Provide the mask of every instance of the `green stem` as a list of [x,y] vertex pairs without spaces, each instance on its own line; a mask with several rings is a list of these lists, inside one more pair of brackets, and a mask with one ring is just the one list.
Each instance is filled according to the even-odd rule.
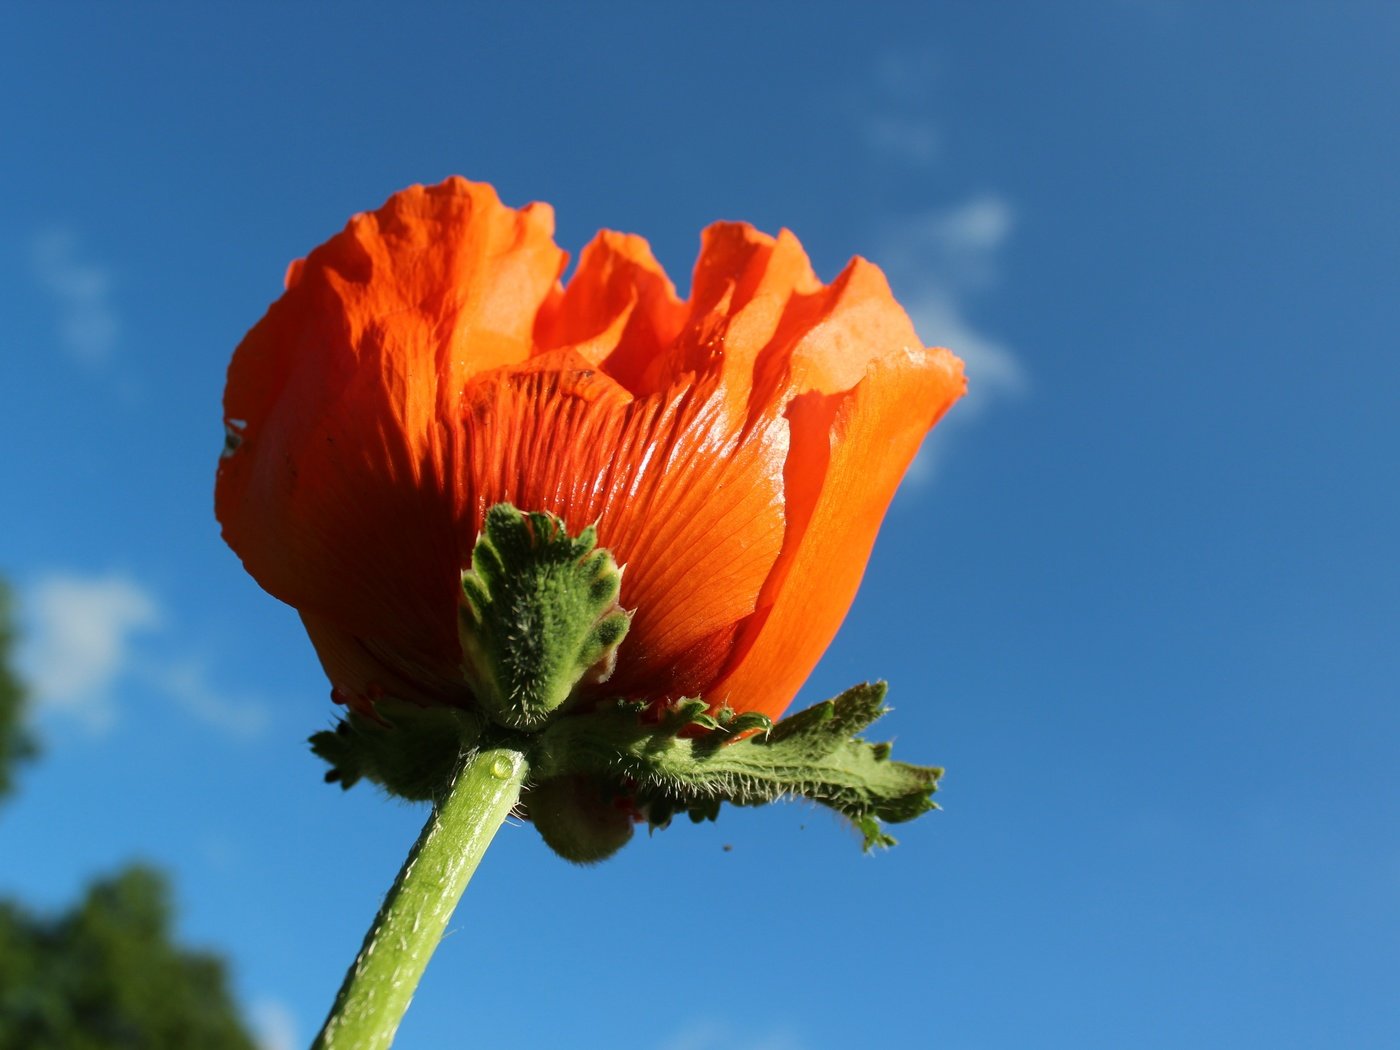
[[487,847],[518,799],[529,768],[524,755],[508,747],[479,751],[467,757],[432,813],[385,900],[339,992],[329,1017],[311,1050],[384,1050],[388,1048],[450,917]]

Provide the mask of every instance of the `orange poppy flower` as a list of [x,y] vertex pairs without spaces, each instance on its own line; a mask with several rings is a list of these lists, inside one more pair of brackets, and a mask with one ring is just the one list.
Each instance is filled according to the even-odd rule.
[[681,300],[642,238],[604,231],[584,250],[572,278],[560,283],[568,256],[552,240],[553,213],[546,204],[508,209],[490,186],[455,179],[400,192],[288,269],[285,293],[241,342],[230,367],[225,403],[229,443],[218,472],[216,507],[226,540],[263,587],[298,609],[338,698],[363,711],[380,694],[424,704],[472,704],[462,676],[457,611],[460,581],[488,507],[499,502],[555,513],[574,531],[596,521],[599,541],[626,567],[620,601],[635,614],[606,694],[651,699],[701,696],[712,705],[779,716],[825,650],[853,599],[885,509],[926,432],[964,390],[961,363],[946,350],[924,348],[877,267],[857,258],[828,286],[817,280],[798,241],[786,230],[774,238],[743,224],[719,223],[705,230],[688,300]]

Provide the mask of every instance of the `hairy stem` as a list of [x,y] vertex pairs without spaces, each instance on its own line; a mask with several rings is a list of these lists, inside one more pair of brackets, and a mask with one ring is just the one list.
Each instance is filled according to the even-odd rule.
[[425,825],[369,931],[356,960],[346,976],[327,1021],[313,1045],[313,1050],[384,1050],[388,1048],[449,919],[487,847],[516,802],[529,769],[524,754],[505,747],[477,751],[465,759]]

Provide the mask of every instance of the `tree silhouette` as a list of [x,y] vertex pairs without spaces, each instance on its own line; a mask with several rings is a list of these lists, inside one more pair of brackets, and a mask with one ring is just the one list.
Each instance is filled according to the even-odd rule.
[[171,912],[168,887],[160,872],[135,864],[111,878],[97,880],[74,910],[53,919],[36,918],[14,903],[0,903],[0,1049],[9,1050],[253,1050],[255,1043],[244,1029],[228,993],[225,966],[216,955],[180,949],[171,943]]
[[13,602],[9,587],[0,580],[0,802],[13,791],[15,771],[21,762],[33,758],[37,752],[36,744],[25,723],[26,690],[12,667],[12,656],[16,634],[13,619]]

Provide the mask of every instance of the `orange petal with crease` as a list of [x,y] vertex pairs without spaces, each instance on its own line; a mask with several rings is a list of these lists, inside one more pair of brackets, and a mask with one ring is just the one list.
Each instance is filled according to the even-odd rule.
[[561,516],[573,531],[596,521],[600,539],[626,567],[620,601],[636,613],[605,694],[655,700],[689,696],[776,716],[786,707],[830,641],[851,603],[888,501],[925,433],[963,391],[961,365],[948,351],[923,348],[877,269],[858,259],[830,285],[821,284],[792,233],[771,237],[743,224],[721,223],[705,231],[689,298],[681,299],[642,238],[604,231],[587,247],[567,284],[547,205],[509,209],[487,185],[455,180],[404,190],[289,268],[284,294],[237,348],[224,397],[229,444],[219,469],[215,506],[227,540],[262,586],[298,609],[338,698],[365,711],[377,695],[467,707],[474,702],[459,670],[456,610],[459,582],[487,508],[500,501]]

